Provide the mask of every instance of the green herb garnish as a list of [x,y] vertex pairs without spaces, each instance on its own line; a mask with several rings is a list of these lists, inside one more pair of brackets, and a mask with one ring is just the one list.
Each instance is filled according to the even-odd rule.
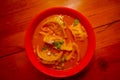
[[65,42],[63,41],[56,41],[52,44],[58,49],[61,49],[61,45]]
[[46,50],[49,49],[47,50],[51,49],[46,45],[45,44],[42,48],[42,50]]
[[73,24],[74,26],[78,25],[79,21],[78,19],[75,19]]
[[44,47],[43,46],[42,50],[46,50],[48,48]]
[[61,44],[62,44],[65,42],[63,41],[58,42]]
[[59,43],[56,47],[58,47],[56,48],[60,50],[61,49],[61,45]]

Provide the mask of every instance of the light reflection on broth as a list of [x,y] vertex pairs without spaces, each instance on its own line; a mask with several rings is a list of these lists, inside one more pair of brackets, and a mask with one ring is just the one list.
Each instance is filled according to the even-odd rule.
[[46,18],[42,21],[40,23],[36,29],[34,34],[33,41],[34,51],[37,56],[38,56],[38,60],[46,66],[55,69],[60,70],[72,68],[73,66],[77,65],[84,56],[85,53],[87,49],[88,43],[87,34],[84,28],[81,24],[79,20],[79,19],[74,18],[67,15],[53,15]]

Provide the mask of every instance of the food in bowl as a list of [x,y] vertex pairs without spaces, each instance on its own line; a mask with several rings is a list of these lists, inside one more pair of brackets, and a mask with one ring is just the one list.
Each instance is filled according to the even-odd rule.
[[84,27],[81,23],[81,21],[77,18],[72,17],[72,16],[60,14],[55,14],[50,16],[49,16],[44,19],[40,22],[35,30],[33,37],[32,44],[33,44],[34,52],[37,56],[38,57],[38,61],[47,67],[51,69],[60,70],[65,70],[70,69],[75,66],[81,61],[85,54],[87,50],[88,46],[88,36],[86,31]]
[[37,16],[33,19],[28,28],[26,32],[25,41],[25,47],[27,54],[28,57],[33,66],[39,71],[47,75],[60,78],[72,76],[83,70],[88,65],[91,60],[94,53],[95,47],[95,37],[94,32],[91,25],[87,19],[79,12],[70,8],[62,7],[52,7],[54,8],[50,8],[43,11]]

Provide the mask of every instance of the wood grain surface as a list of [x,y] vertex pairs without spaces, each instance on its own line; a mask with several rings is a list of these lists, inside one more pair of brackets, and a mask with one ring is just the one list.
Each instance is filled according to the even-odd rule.
[[[120,80],[120,0],[0,0],[0,80]],[[63,6],[67,7],[72,8],[80,12],[84,15],[85,15],[92,25],[95,33],[96,39],[96,48],[93,59],[86,69],[82,72],[70,77],[62,79],[59,79],[48,76],[40,72],[32,66],[32,65],[28,59],[26,53],[24,45],[24,41],[25,33],[27,27],[32,19],[38,14],[42,11],[48,8],[55,7],[57,6]]]

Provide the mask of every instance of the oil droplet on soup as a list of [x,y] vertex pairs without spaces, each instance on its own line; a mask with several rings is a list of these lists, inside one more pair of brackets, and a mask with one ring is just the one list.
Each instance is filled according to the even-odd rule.
[[85,30],[83,25],[81,24],[79,19],[66,15],[52,15],[42,20],[37,27],[35,31],[33,37],[34,35],[32,42],[33,42],[34,50],[35,53],[38,57],[38,61],[47,67],[52,68],[50,69],[64,70],[69,69],[77,65],[81,61],[85,54],[87,49],[88,43],[87,34],[86,30]]

